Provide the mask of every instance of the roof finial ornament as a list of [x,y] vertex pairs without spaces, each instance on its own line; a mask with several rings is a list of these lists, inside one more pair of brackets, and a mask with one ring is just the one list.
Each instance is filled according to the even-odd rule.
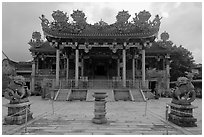
[[148,23],[148,21],[151,16],[151,13],[150,15],[149,11],[144,10],[140,12],[139,13],[137,16],[140,22],[144,22]]
[[169,35],[165,30],[160,36],[162,41],[165,42],[169,39]]
[[68,16],[64,12],[57,10],[52,15],[54,19],[54,21],[49,22],[45,17],[43,14],[40,18],[42,21],[42,27],[44,24],[43,31],[44,31],[46,35],[51,35],[55,37],[68,37],[71,35],[82,35],[85,37],[89,37],[93,35],[103,36],[107,37],[110,35],[116,36],[121,35],[133,37],[147,37],[154,36],[158,33],[161,19],[158,15],[156,16],[153,22],[150,22],[150,19],[151,15],[148,11],[142,10],[144,11],[139,12],[139,14],[135,13],[135,18],[133,18],[134,22],[129,22],[130,15],[127,10],[126,12],[125,10],[120,11],[116,17],[117,21],[114,23],[109,25],[102,20],[101,20],[93,25],[86,22],[86,17],[83,11],[79,10],[74,10],[72,14],[70,15],[73,19],[73,22],[68,22]]
[[148,22],[150,17],[151,17],[151,13],[150,15],[149,11],[143,10],[144,11],[140,11],[139,14],[135,13],[135,18],[133,18],[134,23],[141,28],[144,28],[147,27],[145,28],[149,27],[150,23]]
[[34,39],[36,41],[40,41],[41,40],[41,36],[40,32],[35,31],[35,32],[32,33],[32,39]]
[[86,19],[88,18],[85,17],[85,13],[84,12],[77,9],[78,10],[73,10],[73,14],[72,12],[71,16],[76,23],[77,24],[82,24],[86,23]]
[[58,23],[67,22],[69,18],[67,15],[67,13],[63,13],[63,11],[57,10],[58,11],[53,11],[53,12],[52,16],[54,20]]
[[128,23],[128,19],[129,19],[131,15],[127,12],[129,11],[123,11],[125,10],[118,12],[118,15],[116,16],[117,22],[123,24]]
[[45,15],[42,14],[41,17],[39,17],[42,22],[41,23],[42,27],[47,27],[49,23],[48,19],[45,18]]
[[160,19],[159,15],[156,15],[153,21],[152,22],[154,26],[159,27],[161,23],[161,21],[159,21],[163,18],[161,17]]
[[41,33],[37,31],[36,31],[32,33],[32,38],[29,42],[28,44],[33,47],[40,47],[40,46],[43,42],[43,40],[41,38]]
[[169,35],[165,30],[160,36],[161,40],[157,41],[158,45],[162,47],[168,47],[172,45],[173,45],[173,43],[170,39],[169,41]]
[[87,17],[86,19],[85,14],[84,12],[77,9],[76,12],[74,9],[73,12],[71,15],[71,17],[72,17],[74,22],[73,26],[74,28],[74,32],[78,33],[82,33],[82,32],[86,27],[87,23],[86,22]]
[[102,27],[108,25],[108,23],[104,22],[101,18],[101,20],[93,25]]

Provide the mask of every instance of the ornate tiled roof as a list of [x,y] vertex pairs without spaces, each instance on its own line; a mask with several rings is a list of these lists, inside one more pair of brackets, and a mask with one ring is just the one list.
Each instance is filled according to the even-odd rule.
[[2,68],[3,68],[2,70],[3,74],[9,74],[16,73],[16,71],[20,71],[19,70],[23,72],[27,71],[31,71],[32,69],[32,63],[31,61],[27,62],[16,62],[12,60],[8,59],[4,59],[3,61],[2,59]]
[[47,52],[51,53],[55,53],[56,51],[56,49],[54,47],[50,46],[49,42],[47,41],[40,43],[37,47],[35,46],[31,46],[29,50],[32,52],[40,52],[47,53]]
[[162,46],[157,42],[153,42],[151,47],[147,47],[145,50],[148,55],[148,53],[151,54],[155,54],[164,53],[168,53],[169,52],[167,48],[168,47]]
[[54,53],[53,52],[55,53],[56,49],[54,47],[50,46],[49,42],[47,41],[44,42],[41,38],[41,36],[40,32],[35,31],[35,32],[32,33],[32,39],[27,43],[31,46],[29,50],[32,52],[39,52],[48,53],[46,52],[50,53]]
[[[152,42],[151,46],[146,47],[146,53],[149,54],[161,54],[159,53],[163,54],[170,53],[169,48],[167,48],[173,44],[169,39],[168,41],[169,37],[169,36],[167,32],[164,32],[160,35],[161,39],[162,40],[154,41]],[[32,37],[32,38],[29,43],[30,47],[31,46],[29,50],[32,52],[45,53],[54,53],[56,52],[56,48],[55,48],[49,44],[51,43],[47,41],[42,41],[40,37],[39,38],[37,41],[36,39]],[[34,35],[37,32],[33,32]]]
[[146,48],[146,53],[153,53],[151,54],[157,53],[155,54],[162,53],[170,53],[171,51],[170,52],[169,48],[173,43],[173,42],[169,40],[169,35],[165,30],[160,36],[161,40],[157,41],[158,42],[154,42],[153,41],[152,46]]
[[95,25],[89,24],[86,21],[85,13],[82,12],[84,11],[77,10],[72,12],[71,17],[73,18],[73,22],[70,22],[66,12],[65,14],[63,11],[58,10],[53,12],[52,16],[54,20],[54,21],[51,22],[46,19],[44,15],[40,16],[42,28],[44,32],[45,35],[48,36],[56,38],[93,38],[91,37],[96,38],[95,37],[99,38],[103,37],[108,38],[126,38],[124,37],[133,38],[146,38],[151,37],[157,35],[158,31],[159,31],[160,23],[161,18],[157,15],[156,15],[154,20],[150,21],[149,19],[152,15],[147,11],[142,11],[138,13],[140,14],[135,14],[135,16],[131,22],[128,21],[128,20],[130,16],[128,12],[129,11],[120,11],[116,17],[116,22],[112,24],[108,25],[108,24],[101,20],[100,22],[93,24]]

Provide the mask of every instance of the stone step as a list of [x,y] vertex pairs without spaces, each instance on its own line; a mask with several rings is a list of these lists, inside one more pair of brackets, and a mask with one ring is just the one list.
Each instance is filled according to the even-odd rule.
[[59,93],[56,99],[56,101],[66,101],[71,91],[70,89],[59,89]]
[[129,91],[131,92],[131,93],[134,101],[137,102],[144,102],[145,101],[143,97],[141,91],[140,93],[140,89],[133,89]]
[[[106,92],[108,96],[106,99],[106,101],[115,101],[114,96],[113,90],[111,89],[89,89],[87,92],[86,101],[94,101],[94,97],[92,96],[94,93],[95,92]],[[134,100],[132,101],[140,102],[144,102],[143,96],[142,95],[140,91],[138,90],[140,89],[133,89],[135,90],[130,90],[130,93],[132,97],[130,97]],[[66,101],[71,92],[71,90],[69,89],[60,89],[59,93],[56,99],[58,101]]]

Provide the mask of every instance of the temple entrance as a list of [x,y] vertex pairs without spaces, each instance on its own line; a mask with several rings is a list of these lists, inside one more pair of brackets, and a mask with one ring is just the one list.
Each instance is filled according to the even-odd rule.
[[117,75],[117,61],[109,57],[103,57],[97,58],[93,57],[89,59],[85,62],[85,74],[87,74],[88,78],[91,79],[101,79],[105,80],[105,79],[109,80],[107,79],[113,79],[111,78]]
[[98,63],[97,65],[96,63],[96,68],[94,73],[95,73],[96,76],[107,76],[107,70],[105,66],[105,63]]
[[92,78],[97,79],[107,79],[108,77],[108,72],[109,66],[108,59],[106,58],[97,58],[93,59],[94,64],[93,65],[93,69],[94,75],[93,73],[94,77]]
[[155,95],[156,93],[156,81],[149,81],[149,88],[150,88],[152,93]]

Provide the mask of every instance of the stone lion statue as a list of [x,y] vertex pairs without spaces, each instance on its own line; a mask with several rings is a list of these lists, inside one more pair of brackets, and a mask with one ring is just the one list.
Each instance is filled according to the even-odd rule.
[[178,104],[182,105],[189,104],[194,101],[196,97],[196,93],[195,93],[193,84],[191,82],[188,78],[184,77],[180,77],[177,79],[177,83],[176,83],[177,85],[175,90],[174,91],[172,95],[172,103]]
[[14,76],[8,86],[9,87],[5,89],[4,97],[9,100],[10,100],[10,103],[13,104],[28,102],[29,101],[28,99],[28,95],[29,97],[31,93],[30,90],[29,91],[26,85],[25,87],[25,78],[22,76]]

